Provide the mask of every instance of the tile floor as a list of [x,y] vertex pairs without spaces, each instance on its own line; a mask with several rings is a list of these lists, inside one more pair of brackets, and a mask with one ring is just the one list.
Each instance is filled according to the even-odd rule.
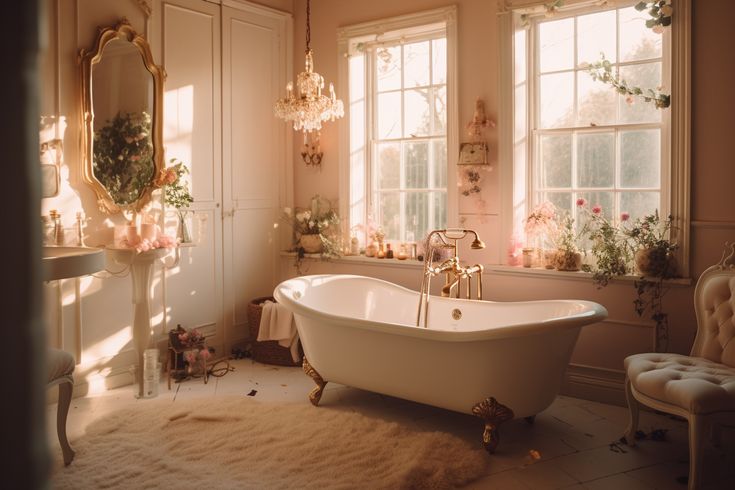
[[[548,409],[538,415],[534,425],[518,420],[503,424],[498,452],[491,459],[487,476],[466,487],[472,489],[526,490],[559,489],[668,489],[685,490],[688,464],[687,425],[682,421],[648,412],[642,412],[640,429],[648,433],[655,429],[666,429],[665,441],[642,440],[636,448],[611,444],[619,438],[627,423],[627,408],[561,396]],[[213,377],[206,386],[200,378],[172,384],[172,391],[167,391],[165,379],[161,383],[159,397],[175,401],[193,397],[213,397],[236,394],[245,395],[256,389],[256,400],[308,404],[307,395],[314,383],[300,369],[260,364],[247,359],[229,361],[234,370],[219,378]],[[473,417],[331,383],[326,388],[320,406],[338,405],[427,430],[446,430],[475,444],[480,444],[481,423]],[[70,443],[83,434],[86,426],[94,420],[122,407],[147,402],[134,398],[131,385],[97,395],[73,398],[67,426]],[[705,470],[708,475],[706,489],[735,489],[735,431],[725,430],[721,448],[708,447]],[[48,427],[55,428],[56,405],[49,405],[48,410]],[[49,438],[52,450],[59,450],[54,430],[50,430]],[[531,450],[537,451],[541,459],[531,457]]]

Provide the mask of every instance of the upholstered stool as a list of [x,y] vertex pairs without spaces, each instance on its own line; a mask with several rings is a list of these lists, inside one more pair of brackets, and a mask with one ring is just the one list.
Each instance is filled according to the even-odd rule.
[[735,424],[735,267],[730,260],[735,256],[735,244],[727,258],[723,258],[720,263],[706,270],[699,278],[694,293],[694,302],[697,321],[697,333],[690,355],[651,353],[638,354],[627,357],[624,362],[626,373],[626,395],[631,415],[630,424],[625,435],[627,443],[634,446],[638,422],[639,403],[669,413],[687,418],[689,425],[689,449],[690,455],[689,490],[699,488],[701,479],[704,445],[710,433],[717,437],[717,425]]
[[47,387],[59,386],[57,417],[57,432],[62,452],[65,465],[69,465],[73,460],[75,453],[70,446],[66,433],[66,422],[72,396],[73,385],[74,381],[73,376],[73,372],[75,368],[75,358],[70,354],[62,350],[53,349],[49,349],[47,357],[47,366],[48,370]]

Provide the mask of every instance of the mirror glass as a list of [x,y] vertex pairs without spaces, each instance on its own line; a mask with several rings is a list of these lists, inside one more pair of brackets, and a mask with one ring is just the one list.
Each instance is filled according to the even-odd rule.
[[138,48],[129,41],[117,38],[111,41],[104,47],[100,61],[94,64],[92,70],[92,97],[94,110],[93,129],[93,174],[107,190],[115,203],[121,206],[132,205],[141,198],[154,177],[153,142],[151,130],[153,105],[153,78],[146,68]]
[[95,44],[91,50],[80,50],[80,63],[82,79],[81,98],[84,121],[83,141],[84,181],[96,191],[99,210],[109,213],[140,211],[150,200],[151,193],[155,188],[154,182],[163,166],[162,129],[161,108],[164,72],[153,60],[150,48],[146,40],[135,32],[124,18],[114,27],[100,28]]

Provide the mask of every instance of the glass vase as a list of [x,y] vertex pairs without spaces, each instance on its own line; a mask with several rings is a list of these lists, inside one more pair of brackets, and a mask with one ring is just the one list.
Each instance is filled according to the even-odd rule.
[[191,233],[189,227],[188,217],[189,213],[188,211],[177,211],[178,220],[177,237],[179,243],[191,243],[192,241]]

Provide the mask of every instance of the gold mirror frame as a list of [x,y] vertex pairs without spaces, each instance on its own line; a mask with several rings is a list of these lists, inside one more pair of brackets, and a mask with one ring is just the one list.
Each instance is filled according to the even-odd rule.
[[78,56],[81,72],[81,115],[83,120],[82,143],[83,181],[93,188],[97,196],[99,209],[104,213],[111,214],[127,211],[138,212],[150,201],[154,188],[153,180],[136,201],[130,204],[119,204],[115,202],[107,188],[94,176],[93,157],[94,123],[94,113],[92,87],[92,76],[93,66],[101,60],[104,48],[112,41],[117,39],[126,40],[134,45],[140,53],[146,69],[153,77],[153,108],[151,118],[151,134],[153,149],[154,180],[164,167],[162,131],[163,113],[162,108],[165,73],[164,69],[154,63],[150,47],[146,39],[135,31],[124,17],[113,27],[99,27],[96,42],[91,50],[81,49]]

